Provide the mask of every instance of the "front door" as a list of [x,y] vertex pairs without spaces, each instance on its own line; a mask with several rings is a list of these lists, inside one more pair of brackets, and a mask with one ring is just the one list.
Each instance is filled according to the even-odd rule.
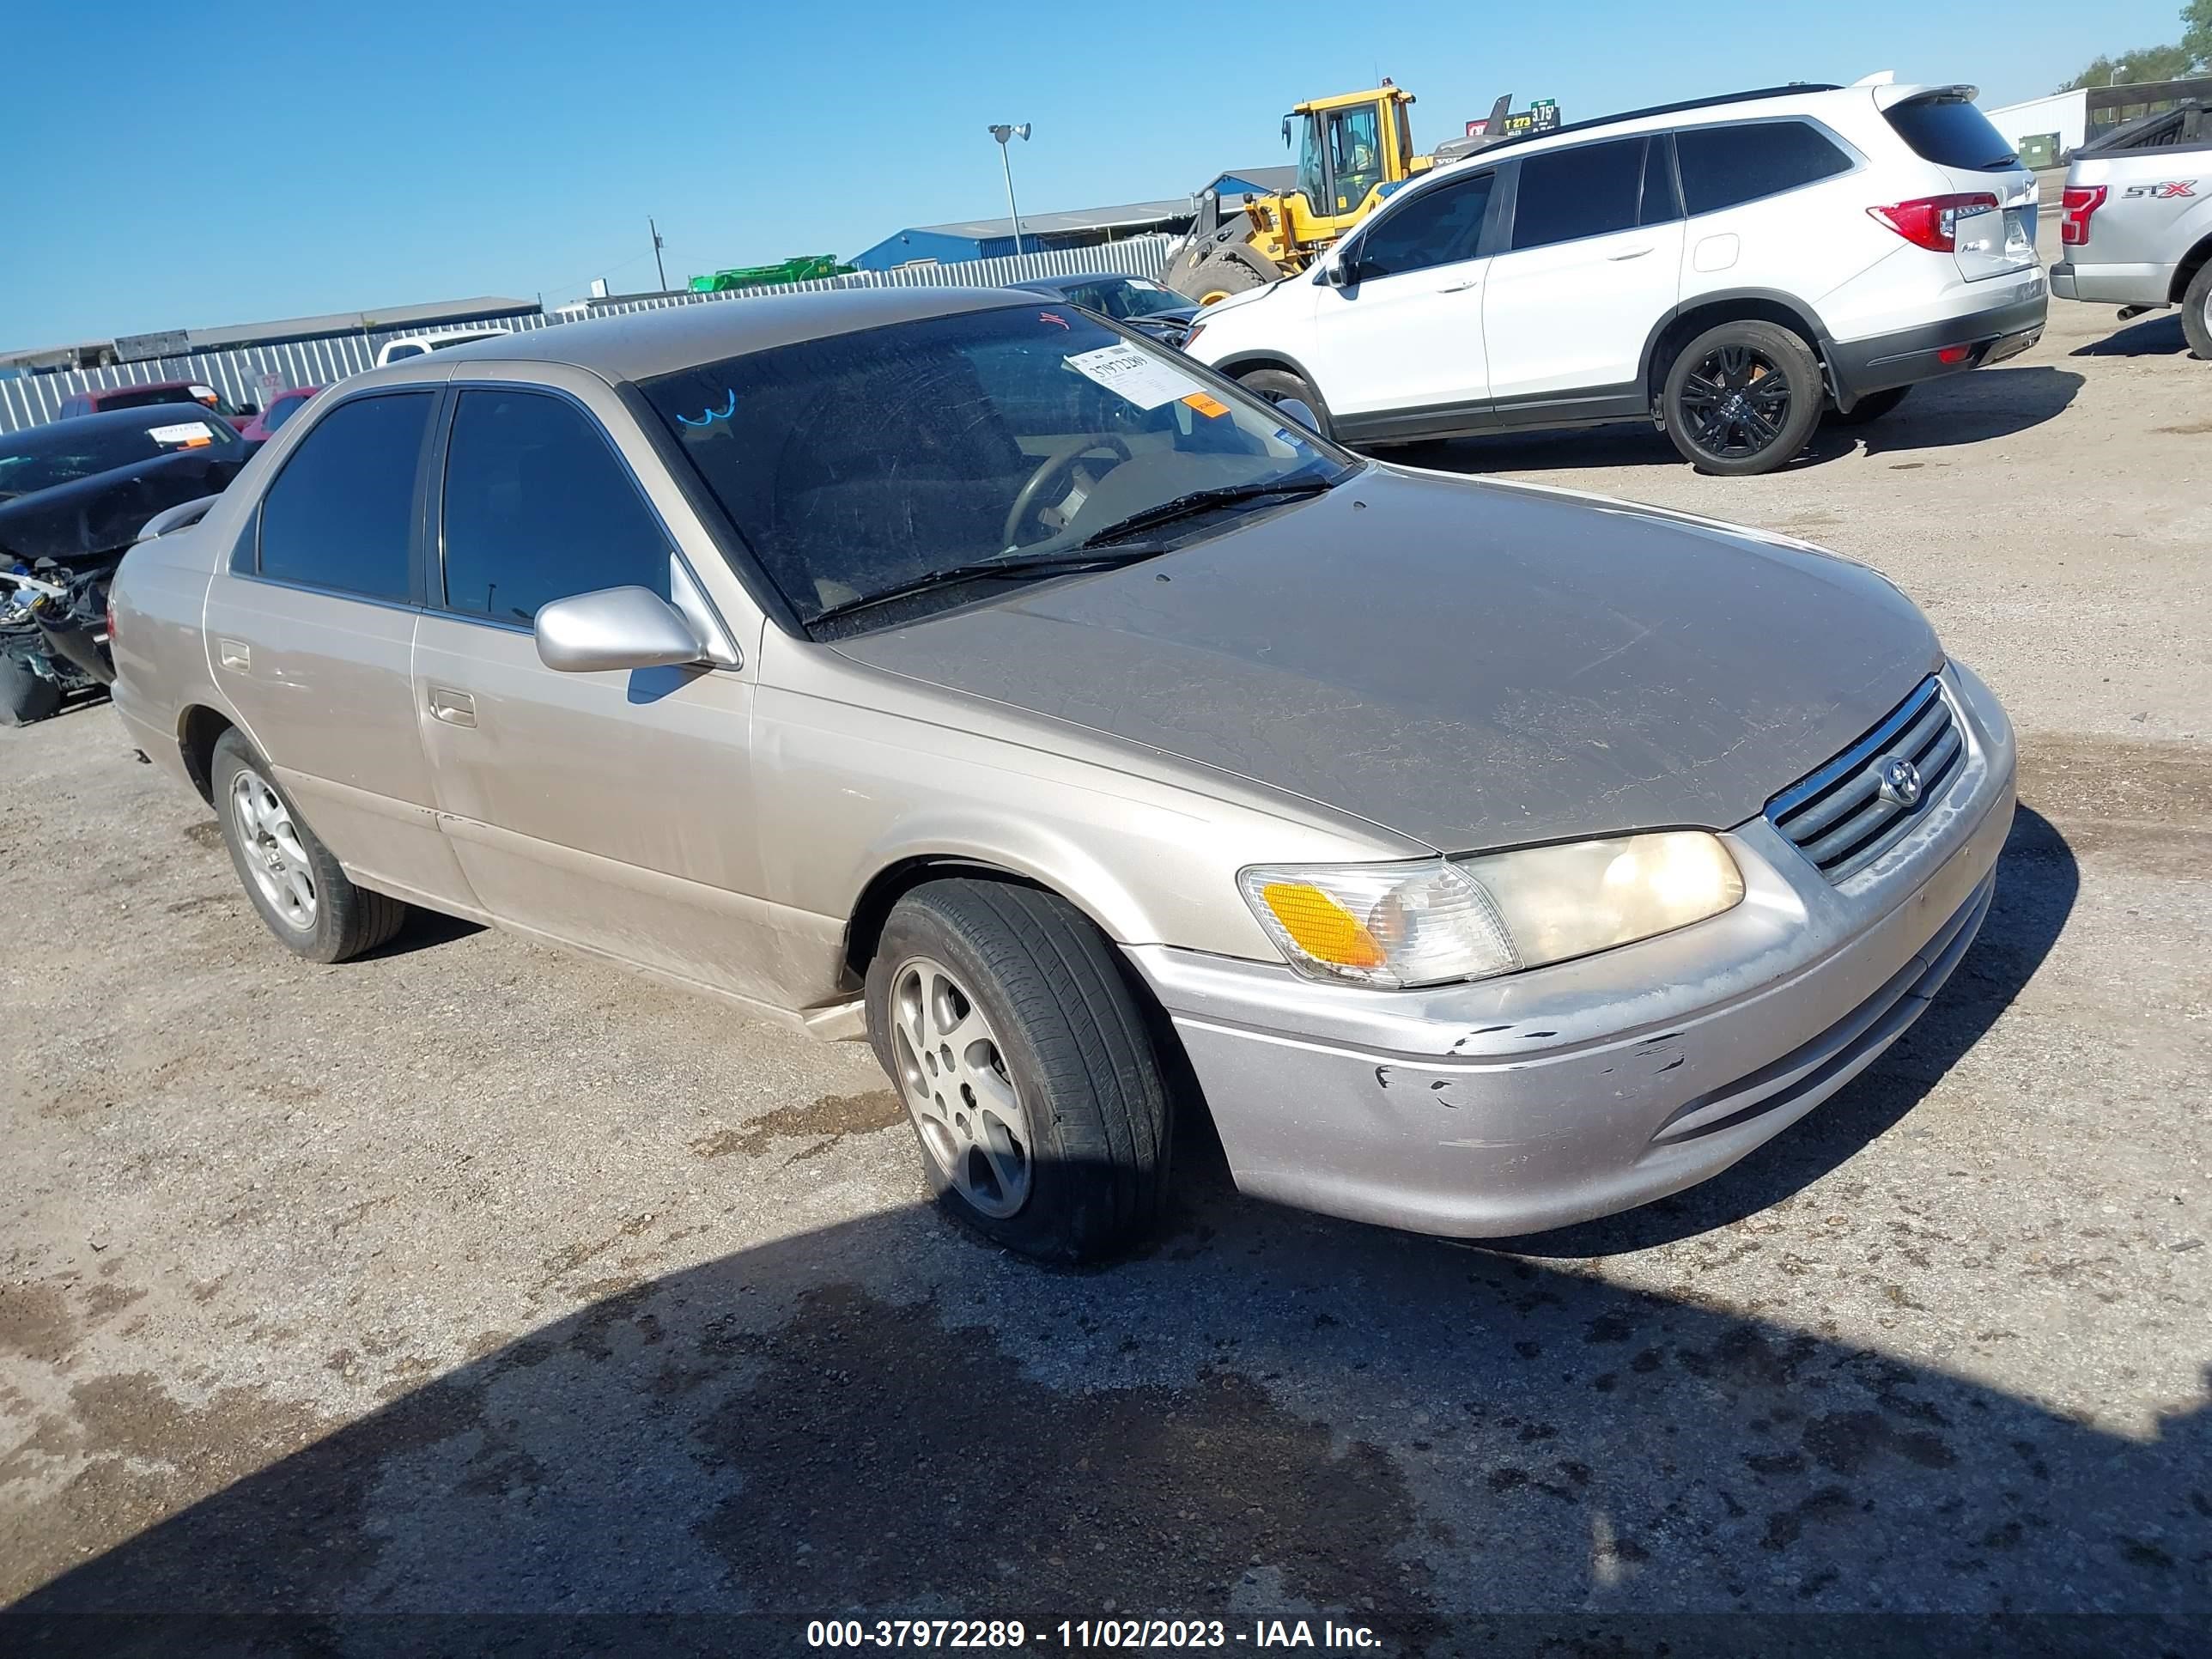
[[1510,238],[1492,264],[1483,317],[1496,413],[1505,419],[1519,406],[1572,405],[1598,397],[1638,404],[1644,350],[1678,303],[1683,240],[1682,214],[1665,137],[1607,140],[1527,157],[1519,163]]
[[414,644],[413,697],[447,834],[482,906],[506,925],[743,996],[773,1001],[778,982],[776,933],[762,898],[748,746],[753,690],[750,670],[710,666],[584,673],[555,672],[539,662],[531,623],[539,606],[580,592],[632,585],[700,607],[672,537],[594,411],[552,391],[458,384],[443,459],[434,590]]
[[434,792],[412,711],[410,661],[421,595],[415,549],[422,508],[420,476],[438,393],[426,389],[354,396],[327,409],[284,459],[227,568],[211,583],[204,617],[216,683],[304,817],[355,879],[374,889],[464,911],[471,908],[465,883],[435,820]]
[[1383,210],[1338,258],[1348,280],[1342,286],[1313,283],[1316,307],[1307,367],[1333,418],[1439,408],[1480,409],[1489,393],[1481,318],[1482,289],[1491,261],[1480,254],[1497,175],[1486,172],[1430,185]]

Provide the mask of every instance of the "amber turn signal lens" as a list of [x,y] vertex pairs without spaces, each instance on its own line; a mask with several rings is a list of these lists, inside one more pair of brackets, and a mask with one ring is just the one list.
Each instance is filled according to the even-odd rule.
[[1294,942],[1317,960],[1347,968],[1374,969],[1383,966],[1387,957],[1382,946],[1347,909],[1318,888],[1309,884],[1277,882],[1266,884],[1259,891],[1261,900]]

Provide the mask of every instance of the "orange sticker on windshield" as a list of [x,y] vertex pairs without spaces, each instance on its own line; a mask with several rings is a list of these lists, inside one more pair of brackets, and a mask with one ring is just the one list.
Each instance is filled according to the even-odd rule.
[[1230,412],[1227,405],[1203,392],[1195,392],[1186,395],[1181,399],[1182,403],[1208,418],[1217,418],[1226,415]]

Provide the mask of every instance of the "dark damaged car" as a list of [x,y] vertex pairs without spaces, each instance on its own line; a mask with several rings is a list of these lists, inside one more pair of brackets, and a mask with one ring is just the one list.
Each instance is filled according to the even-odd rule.
[[56,714],[67,698],[112,682],[105,615],[108,586],[123,556],[150,520],[183,504],[218,494],[234,477],[251,450],[227,420],[191,405],[161,404],[78,416],[0,436],[0,724],[21,725]]

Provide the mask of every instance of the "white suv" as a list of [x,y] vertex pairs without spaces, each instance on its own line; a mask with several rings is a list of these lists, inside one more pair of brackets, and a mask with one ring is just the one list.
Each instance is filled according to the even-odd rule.
[[1277,400],[1302,402],[1332,436],[1362,445],[1650,417],[1700,470],[1737,476],[1773,471],[1799,453],[1826,409],[1850,422],[1886,414],[1915,382],[1998,361],[2035,343],[2045,319],[2048,290],[2033,249],[2036,183],[1963,87],[1899,87],[1884,74],[1847,88],[1798,85],[1625,114],[1500,144],[1411,182],[1305,273],[1207,307],[1185,346],[1189,354]]

